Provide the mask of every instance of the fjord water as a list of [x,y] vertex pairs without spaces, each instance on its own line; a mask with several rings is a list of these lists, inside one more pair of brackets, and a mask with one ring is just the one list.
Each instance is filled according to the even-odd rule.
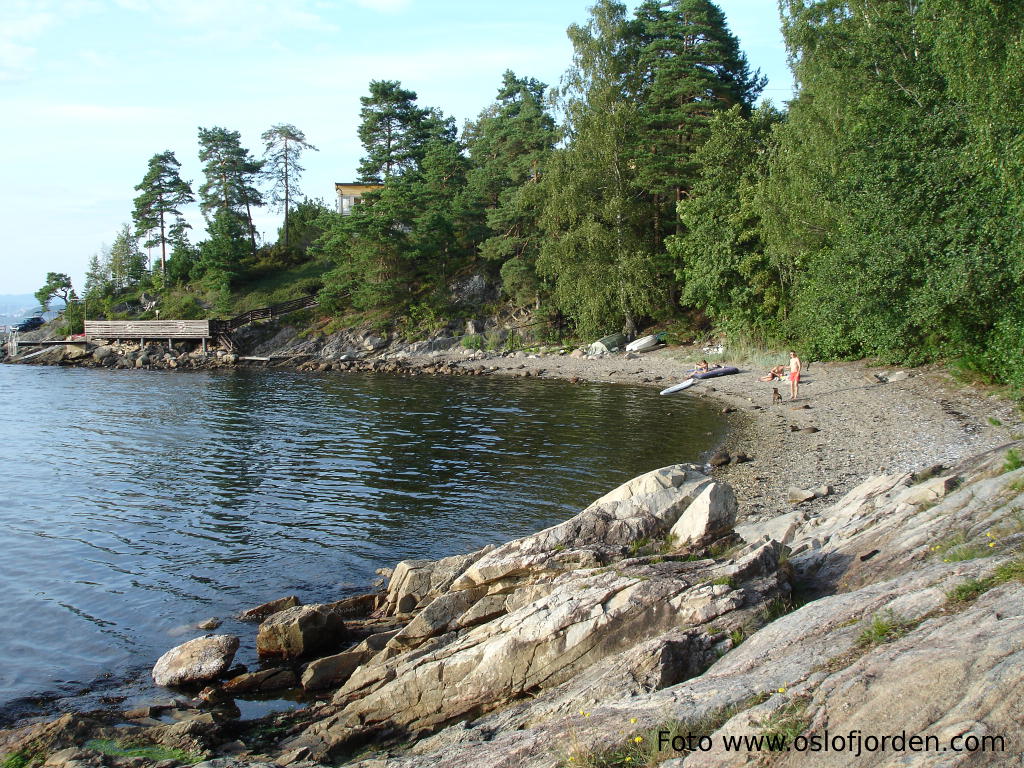
[[[39,696],[68,701],[85,692],[150,694],[147,671],[161,652],[200,633],[186,626],[210,616],[228,618],[242,609],[290,593],[306,602],[327,601],[368,589],[377,569],[407,558],[437,558],[516,538],[565,519],[624,480],[659,466],[697,459],[721,437],[723,425],[713,410],[692,396],[657,397],[657,389],[496,378],[415,378],[248,370],[190,373],[73,369],[0,365],[0,449],[8,485],[0,512],[0,580],[6,625],[0,636],[0,720]],[[237,632],[244,639],[239,659],[252,664],[254,628],[228,620],[220,631]]]

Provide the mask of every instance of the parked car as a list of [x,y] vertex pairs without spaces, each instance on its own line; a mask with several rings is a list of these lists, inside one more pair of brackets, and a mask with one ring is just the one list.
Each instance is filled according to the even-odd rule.
[[45,320],[39,316],[35,316],[27,319],[16,325],[14,329],[19,332],[25,332],[34,330],[45,324]]

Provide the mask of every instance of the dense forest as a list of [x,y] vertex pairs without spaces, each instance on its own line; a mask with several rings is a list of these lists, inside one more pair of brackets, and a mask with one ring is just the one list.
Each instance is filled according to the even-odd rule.
[[[192,246],[181,209],[197,199],[171,151],[154,155],[139,187],[133,221],[91,265],[84,294],[93,305],[112,313],[117,296],[139,285],[165,296],[164,317],[205,311],[184,285],[200,285],[217,298],[212,311],[229,311],[232,297],[274,274],[294,274],[302,291],[318,292],[323,310],[339,318],[385,318],[406,328],[453,315],[451,284],[478,274],[500,289],[500,298],[583,337],[660,325],[707,328],[756,344],[798,344],[809,358],[873,357],[907,364],[942,359],[992,379],[1024,387],[1024,4],[981,0],[779,0],[780,19],[798,92],[787,105],[757,104],[765,81],[749,65],[718,6],[708,0],[644,0],[633,14],[615,0],[596,0],[585,23],[569,27],[575,57],[558,87],[506,71],[493,102],[458,131],[452,119],[394,81],[372,81],[362,103],[359,139],[365,149],[357,180],[381,184],[345,217],[300,193],[301,155],[314,148],[295,126],[280,124],[265,132],[262,160],[241,145],[239,133],[220,128],[198,130],[205,180],[196,193],[208,226],[205,240]],[[286,214],[276,244],[257,243],[251,212],[261,205],[275,205]],[[148,272],[139,257],[138,239],[160,251],[160,263]],[[71,290],[63,275],[51,275],[41,294]]]

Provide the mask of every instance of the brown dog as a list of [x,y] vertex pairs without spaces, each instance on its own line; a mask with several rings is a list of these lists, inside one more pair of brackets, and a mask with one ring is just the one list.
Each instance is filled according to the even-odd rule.
[[783,399],[777,387],[773,387],[773,392],[772,396],[773,404],[780,404]]

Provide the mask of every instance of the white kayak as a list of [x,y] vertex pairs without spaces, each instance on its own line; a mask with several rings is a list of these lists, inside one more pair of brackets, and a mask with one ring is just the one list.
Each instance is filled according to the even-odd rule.
[[665,389],[660,392],[660,395],[669,395],[686,389],[694,385],[697,381],[694,377],[680,383]]
[[655,348],[659,345],[658,335],[654,334],[640,338],[626,345],[625,350],[628,352],[640,352]]

